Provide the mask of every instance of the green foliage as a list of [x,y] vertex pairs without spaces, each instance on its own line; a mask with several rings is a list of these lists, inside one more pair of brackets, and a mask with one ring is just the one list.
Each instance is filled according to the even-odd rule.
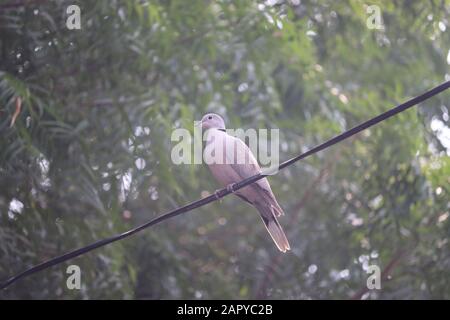
[[[4,279],[36,263],[128,229],[218,188],[204,165],[174,165],[170,158],[172,129],[182,127],[192,130],[192,122],[209,110],[222,114],[231,128],[280,128],[281,158],[286,159],[401,102],[449,78],[449,22],[450,4],[446,1],[376,1],[383,15],[384,30],[371,30],[366,27],[366,5],[361,1],[280,1],[256,2],[246,1],[80,1],[82,30],[68,30],[65,24],[68,1],[45,1],[33,5],[18,1],[0,2],[0,279]],[[293,252],[280,256],[254,210],[233,196],[171,220],[132,237],[27,278],[0,293],[0,299],[133,298],[141,299],[202,298],[263,298],[286,299],[350,298],[366,286],[366,267],[375,263],[384,270],[401,251],[405,253],[382,283],[382,290],[365,294],[364,298],[427,299],[450,299],[450,232],[449,201],[450,169],[448,137],[442,134],[448,127],[450,93],[446,92],[349,140],[285,170],[269,180],[287,216],[279,220],[287,232]],[[66,289],[66,266],[77,263],[82,271],[82,290]]]

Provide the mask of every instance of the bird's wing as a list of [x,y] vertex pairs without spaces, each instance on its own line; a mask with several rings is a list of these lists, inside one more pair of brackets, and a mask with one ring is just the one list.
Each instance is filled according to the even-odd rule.
[[[234,153],[226,152],[227,161],[231,167],[238,175],[242,179],[261,173],[261,169],[256,159],[251,151],[243,141],[227,134],[226,138],[227,150],[232,150],[228,148],[233,148]],[[283,211],[277,202],[268,182],[267,178],[263,178],[253,184],[264,199],[268,200],[269,203],[275,207],[278,216],[283,214]]]
[[[235,137],[231,136],[227,134],[226,139],[226,144],[227,150],[226,155],[227,159],[227,163],[230,164],[239,176],[244,179],[257,174],[261,172],[260,167],[256,159],[251,151],[245,143],[241,140]],[[227,152],[232,150],[234,152]]]

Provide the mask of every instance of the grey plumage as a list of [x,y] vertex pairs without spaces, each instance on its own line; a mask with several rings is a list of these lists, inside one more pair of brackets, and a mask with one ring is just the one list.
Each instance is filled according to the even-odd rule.
[[[250,177],[261,172],[260,166],[253,155],[251,151],[243,141],[226,133],[223,119],[216,114],[211,113],[204,116],[201,121],[201,125],[203,129],[207,130],[207,143],[204,154],[205,158],[212,173],[216,180],[224,186],[228,186],[243,179]],[[234,192],[234,194],[255,207],[259,212],[267,230],[280,251],[285,252],[290,249],[289,243],[277,219],[280,216],[284,214],[274,195],[266,178],[264,178],[252,184]],[[212,158],[214,154],[215,164]]]

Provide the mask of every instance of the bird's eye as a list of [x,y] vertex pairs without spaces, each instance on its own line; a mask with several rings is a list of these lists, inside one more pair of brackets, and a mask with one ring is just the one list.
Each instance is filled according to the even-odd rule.
[[212,116],[209,116],[208,119],[211,120],[212,120]]

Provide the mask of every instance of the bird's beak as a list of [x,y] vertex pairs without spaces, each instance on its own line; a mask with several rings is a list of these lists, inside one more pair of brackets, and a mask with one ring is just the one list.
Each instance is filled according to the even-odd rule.
[[194,121],[194,126],[196,127],[201,126],[202,122],[201,120],[199,121]]

